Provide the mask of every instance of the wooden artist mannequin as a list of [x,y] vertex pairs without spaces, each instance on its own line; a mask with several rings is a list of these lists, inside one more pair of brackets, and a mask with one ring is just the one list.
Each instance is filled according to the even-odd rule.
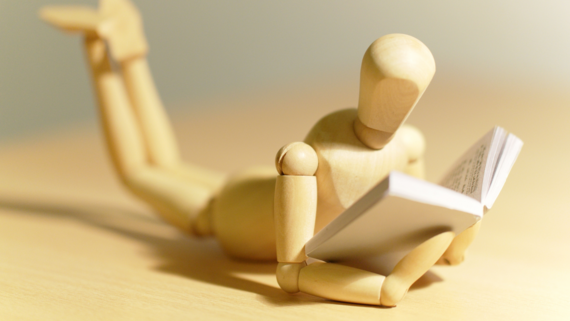
[[[183,163],[171,128],[153,83],[146,59],[147,46],[138,12],[128,0],[101,0],[99,10],[82,7],[49,7],[42,10],[42,19],[64,30],[78,32],[84,36],[86,52],[96,91],[106,139],[114,166],[121,180],[134,194],[154,208],[161,217],[184,232],[200,236],[215,235],[225,252],[236,258],[256,260],[278,260],[277,279],[282,289],[291,293],[299,291],[334,300],[376,305],[393,306],[402,299],[412,284],[437,262],[445,264],[459,264],[479,227],[479,223],[456,237],[452,232],[442,233],[426,241],[403,258],[387,277],[338,264],[319,262],[307,265],[303,246],[309,239],[394,169],[423,178],[423,162],[424,142],[422,134],[412,127],[402,125],[432,79],[435,69],[433,57],[425,45],[413,37],[397,34],[384,36],[373,43],[365,54],[362,65],[360,94],[358,109],[344,109],[325,116],[313,127],[304,141],[288,144],[279,150],[276,157],[277,176],[274,169],[258,168],[245,171],[227,179],[225,175]],[[113,69],[111,59],[116,62],[120,72]]]

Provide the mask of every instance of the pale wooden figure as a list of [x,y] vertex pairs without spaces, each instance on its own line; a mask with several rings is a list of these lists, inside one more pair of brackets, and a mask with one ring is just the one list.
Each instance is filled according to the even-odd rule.
[[[320,262],[306,265],[305,244],[309,239],[394,169],[423,178],[423,154],[425,145],[422,134],[415,128],[402,125],[431,81],[436,68],[433,57],[425,45],[413,37],[399,34],[387,35],[375,41],[364,55],[361,73],[361,85],[358,109],[344,109],[325,116],[311,129],[305,141],[289,144],[280,149],[276,156],[277,178],[274,169],[258,168],[245,171],[226,179],[225,175],[187,164],[182,162],[172,130],[157,93],[146,60],[147,46],[140,17],[135,7],[126,0],[101,0],[99,10],[83,7],[46,7],[41,12],[41,18],[66,31],[82,33],[108,147],[117,173],[127,188],[155,209],[161,217],[184,232],[200,236],[215,235],[226,253],[237,258],[257,260],[275,260],[279,262],[276,273],[279,285],[287,292],[303,292],[335,300],[367,304],[393,306],[405,295],[411,285],[435,263],[458,264],[463,260],[465,251],[475,236],[480,223],[455,238],[452,232],[443,233],[428,240],[411,252],[398,263],[390,275],[384,276],[342,265]],[[116,61],[120,71],[112,69],[111,59]]]

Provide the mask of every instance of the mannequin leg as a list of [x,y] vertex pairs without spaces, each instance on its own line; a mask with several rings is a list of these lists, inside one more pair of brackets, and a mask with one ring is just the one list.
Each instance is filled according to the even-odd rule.
[[437,264],[442,265],[458,265],[464,261],[467,249],[471,244],[478,233],[482,223],[481,219],[475,224],[464,231],[454,238],[450,245],[442,256],[438,261]]
[[404,297],[410,286],[433,266],[450,244],[454,236],[454,232],[445,232],[429,239],[413,250],[401,260],[387,277],[358,269],[337,264],[319,262],[300,268],[298,280],[298,290],[305,293],[333,300],[375,305],[394,306]]
[[104,129],[106,139],[112,158],[113,163],[123,183],[136,194],[156,209],[164,219],[184,231],[189,232],[193,230],[194,220],[200,212],[207,211],[212,194],[211,188],[185,180],[165,169],[154,166],[149,162],[149,152],[143,138],[140,126],[133,111],[123,84],[119,75],[112,70],[104,41],[96,37],[86,37],[85,45],[99,104],[100,114]]
[[139,127],[143,143],[146,149],[149,164],[162,168],[174,175],[186,180],[193,184],[199,184],[212,191],[217,191],[225,180],[225,176],[219,173],[192,165],[185,165],[181,160],[177,142],[167,115],[157,92],[146,58],[148,47],[140,15],[137,8],[128,0],[101,0],[99,10],[103,16],[116,21],[112,26],[103,30],[101,36],[105,40],[112,58],[117,61],[124,86],[129,99],[132,110]]
[[145,57],[141,56],[120,62],[124,82],[138,122],[142,132],[142,136],[147,149],[150,163],[186,180],[202,185],[208,189],[215,191],[219,189],[225,180],[225,175],[190,164],[184,164],[181,159],[176,140],[169,121],[157,92]]
[[398,263],[382,285],[381,298],[381,304],[385,306],[394,306],[404,297],[411,285],[421,277],[429,268],[433,266],[449,246],[455,235],[453,232],[444,232],[429,239],[413,250],[402,259]]

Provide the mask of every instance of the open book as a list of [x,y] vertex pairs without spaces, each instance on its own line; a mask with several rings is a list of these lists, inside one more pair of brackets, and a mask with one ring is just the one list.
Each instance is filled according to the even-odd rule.
[[438,185],[393,170],[388,176],[313,237],[306,245],[305,250],[308,257],[329,261],[368,257],[387,257],[396,262],[412,249],[433,236],[446,231],[454,231],[457,235],[480,220],[486,211],[491,208],[502,188],[523,145],[520,139],[499,127],[495,127],[470,148],[451,168]]

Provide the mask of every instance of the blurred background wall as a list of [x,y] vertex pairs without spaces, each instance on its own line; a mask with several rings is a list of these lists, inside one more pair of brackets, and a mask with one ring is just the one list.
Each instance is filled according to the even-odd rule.
[[[368,45],[379,36],[396,32],[410,34],[420,39],[433,51],[438,69],[436,79],[449,77],[495,83],[524,83],[526,88],[554,86],[570,90],[570,0],[560,0],[400,1],[339,1],[335,0],[291,1],[223,1],[219,0],[199,1],[173,0],[166,1],[134,0],[142,12],[151,49],[149,59],[159,91],[170,113],[181,109],[190,110],[200,108],[200,101],[240,93],[260,94],[266,88],[281,88],[294,94],[296,89],[326,79],[332,83],[346,83],[354,87],[355,103],[361,57]],[[81,4],[96,5],[96,1],[49,0],[34,1],[0,0],[0,142],[52,130],[72,124],[93,122],[96,113],[79,37],[65,36],[36,18],[39,8],[47,4]]]

